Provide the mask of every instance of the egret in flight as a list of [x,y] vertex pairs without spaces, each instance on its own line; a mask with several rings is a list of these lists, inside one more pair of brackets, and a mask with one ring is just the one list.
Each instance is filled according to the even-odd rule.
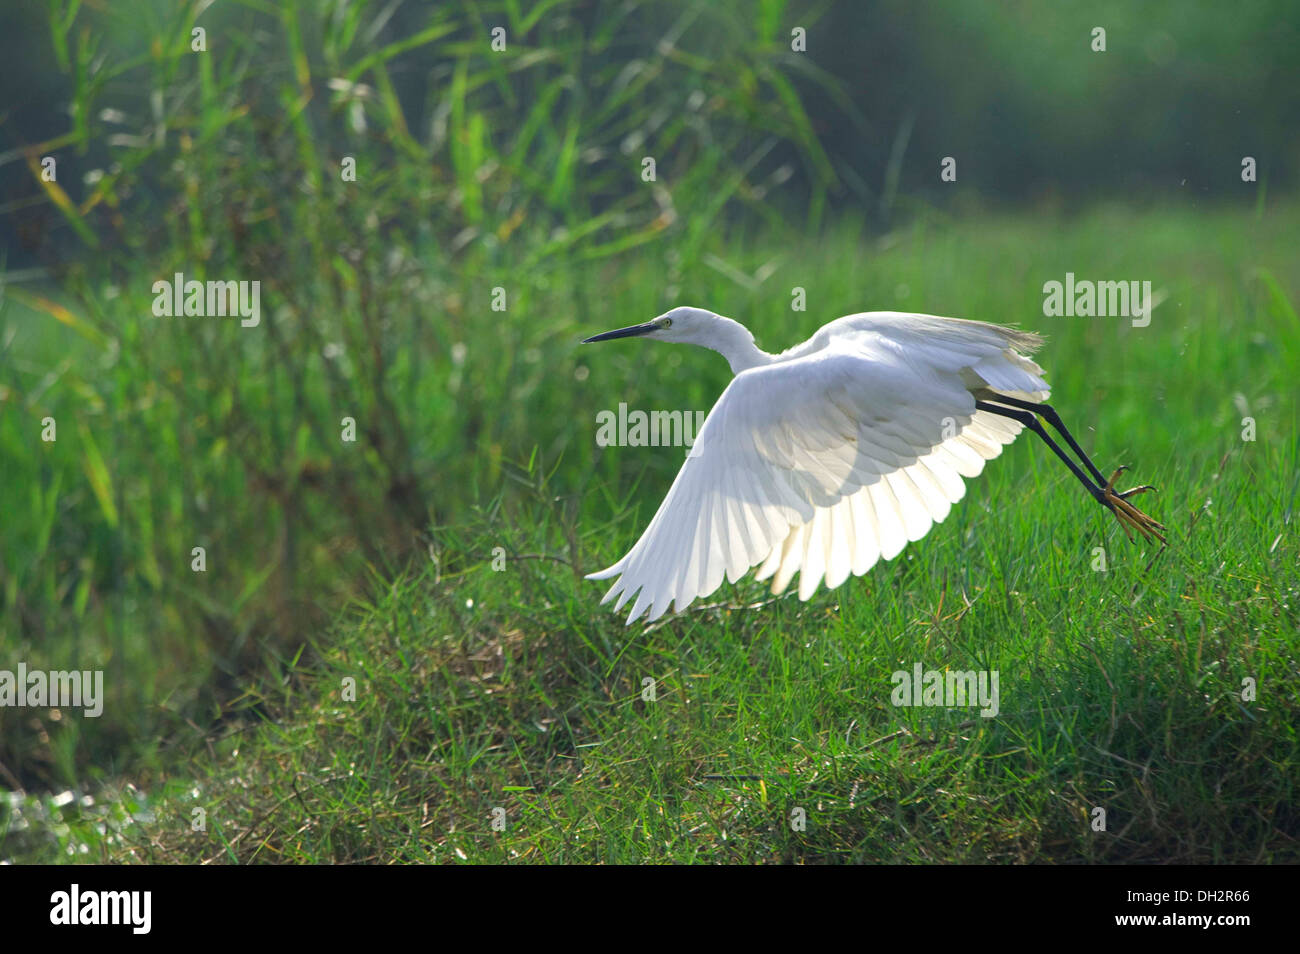
[[[1133,531],[1164,544],[1165,527],[1130,504],[1128,498],[1153,488],[1145,484],[1119,493],[1113,487],[1124,466],[1106,480],[1046,402],[1050,391],[1040,366],[1027,356],[1043,343],[1038,335],[979,321],[893,312],[858,313],[827,323],[808,340],[776,356],[758,349],[750,332],[737,321],[695,307],[678,307],[648,322],[588,337],[584,343],[634,337],[703,346],[726,357],[734,376],[706,418],[684,464],[646,530],[625,557],[587,579],[617,578],[601,604],[617,598],[616,612],[634,597],[628,625],[645,613],[652,622],[674,605],[677,611],[758,566],[757,580],[772,579],[772,592],[781,594],[798,572],[800,600],[808,600],[823,579],[829,589],[866,572],[881,558],[890,560],[946,516],[965,491],[962,478],[973,478],[1026,427],[1038,435],[1099,503],[1115,516],[1131,541]],[[1057,431],[1087,471],[1067,455],[1043,426],[1044,421]]]

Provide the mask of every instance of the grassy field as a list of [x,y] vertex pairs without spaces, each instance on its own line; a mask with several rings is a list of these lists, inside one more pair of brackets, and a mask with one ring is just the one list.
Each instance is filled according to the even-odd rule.
[[[113,589],[120,613],[62,591],[68,621],[19,647],[31,666],[75,650],[109,668],[110,702],[101,720],[46,724],[7,741],[70,793],[0,799],[0,858],[169,861],[906,862],[1297,862],[1300,580],[1293,508],[1300,475],[1298,206],[1275,202],[1244,210],[1099,209],[1083,217],[926,215],[881,239],[835,225],[813,239],[776,230],[711,237],[684,265],[662,250],[546,271],[498,314],[484,308],[499,262],[464,277],[453,308],[444,297],[408,306],[422,317],[396,335],[389,393],[421,478],[431,480],[433,528],[409,560],[349,547],[348,508],[386,485],[362,481],[329,441],[344,413],[329,375],[276,381],[274,338],[205,328],[199,341],[174,326],[152,336],[127,307],[118,316],[132,361],[198,352],[226,335],[261,381],[270,415],[247,420],[245,438],[296,446],[298,477],[323,460],[338,479],[309,501],[312,532],[287,552],[274,493],[249,485],[190,412],[238,416],[241,391],[197,360],[178,397],[105,364],[98,343],[32,297],[6,303],[18,350],[8,386],[28,397],[39,368],[52,379],[22,415],[62,407],[70,438],[51,463],[31,458],[30,421],[5,403],[0,434],[33,479],[14,531],[38,540],[58,497],[60,524],[104,529],[164,483],[171,460],[193,479],[223,475],[208,505],[248,501],[221,541],[218,579],[188,575],[194,492],[149,512],[177,565],[140,570],[162,548],[127,539],[119,551],[134,584]],[[580,575],[610,564],[639,535],[682,461],[677,448],[597,448],[596,412],[618,407],[707,410],[727,379],[725,362],[704,350],[626,342],[578,347],[577,339],[687,303],[744,320],[767,351],[783,350],[837,315],[872,309],[916,310],[1003,322],[1042,332],[1053,403],[1103,469],[1123,462],[1162,491],[1142,504],[1170,528],[1167,551],[1131,543],[1036,440],[1022,438],[988,467],[946,521],[896,559],[804,604],[746,579],[655,625],[629,627],[597,605],[604,588]],[[1118,318],[1043,318],[1041,285],[1070,271],[1080,278],[1151,280],[1162,301],[1145,329]],[[892,672],[923,668],[999,671],[1000,714],[985,720],[973,709],[892,706]],[[250,614],[282,553],[293,552],[329,586],[287,626]],[[179,593],[211,614],[207,639],[175,630],[166,609]],[[112,473],[127,454],[155,455],[157,486],[120,488]],[[116,431],[77,430],[88,389]],[[86,433],[99,434],[104,474],[86,460]],[[807,312],[791,310],[792,288],[807,290]],[[441,355],[419,363],[428,340]]]

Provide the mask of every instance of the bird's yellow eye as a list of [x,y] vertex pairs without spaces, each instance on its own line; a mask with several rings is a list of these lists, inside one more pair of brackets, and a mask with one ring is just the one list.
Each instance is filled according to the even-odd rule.
[[664,318],[661,323],[661,327],[668,328],[672,326],[672,319],[668,318]]

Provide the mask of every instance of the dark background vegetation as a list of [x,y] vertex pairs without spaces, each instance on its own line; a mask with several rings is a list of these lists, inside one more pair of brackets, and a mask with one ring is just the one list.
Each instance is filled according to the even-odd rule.
[[[357,13],[358,4],[290,3],[296,37],[261,3],[87,3],[55,44],[45,4],[11,0],[0,48],[0,78],[8,94],[3,131],[5,149],[39,144],[67,134],[73,104],[79,167],[92,168],[125,158],[123,138],[143,129],[181,131],[187,117],[171,108],[155,117],[150,100],[162,83],[176,82],[175,97],[197,76],[173,50],[149,52],[156,40],[183,48],[188,27],[197,22],[212,32],[216,82],[229,92],[260,91],[239,104],[249,113],[224,129],[238,137],[246,123],[280,116],[292,65],[280,52],[295,43],[312,69],[362,65],[365,53],[381,52],[385,88],[361,103],[371,114],[399,105],[404,119],[401,139],[371,115],[366,136],[357,134],[348,96],[322,89],[303,105],[307,127],[325,143],[383,160],[417,144],[449,174],[456,164],[447,116],[458,66],[472,76],[466,105],[484,118],[483,136],[501,151],[531,137],[537,177],[525,189],[549,178],[544,129],[521,138],[516,107],[546,96],[552,121],[578,117],[575,163],[582,185],[560,210],[560,192],[550,193],[549,211],[568,224],[625,199],[624,173],[651,143],[674,190],[682,167],[715,148],[738,166],[765,142],[772,146],[746,177],[755,184],[785,165],[781,187],[762,192],[763,204],[817,216],[827,195],[878,225],[898,202],[942,206],[951,201],[1084,204],[1099,199],[1233,197],[1242,155],[1258,157],[1263,181],[1284,189],[1293,186],[1300,143],[1300,95],[1294,51],[1300,40],[1300,16],[1286,0],[1264,0],[1239,7],[1168,2],[1060,6],[1035,2],[693,3],[565,3],[522,6],[402,3]],[[22,238],[10,248],[10,265],[67,259],[79,245],[47,204],[24,209]],[[133,179],[134,232],[144,231],[169,198],[159,178],[177,144],[161,142]],[[497,24],[508,28],[514,49],[496,58],[477,41]],[[939,183],[938,156],[960,156],[961,186]],[[5,180],[8,202],[32,195],[31,180],[10,174]],[[793,54],[788,43],[792,23],[809,30],[809,53]],[[65,46],[104,63],[85,68],[54,54]],[[1107,53],[1091,51],[1091,29],[1107,29]],[[707,107],[686,108],[696,92],[708,96]],[[118,122],[102,122],[105,107],[120,111]],[[424,206],[432,226],[444,210]],[[349,51],[340,44],[355,16]],[[77,4],[55,3],[65,17]]]
[[[1141,210],[1177,206],[1165,236],[1189,263],[1211,216],[1294,191],[1300,151],[1300,9],[1295,4],[943,2],[818,3],[494,2],[9,2],[0,33],[0,462],[0,662],[107,670],[107,715],[98,722],[0,710],[0,787],[36,792],[163,776],[215,729],[265,714],[258,685],[285,683],[344,608],[430,556],[452,577],[474,565],[456,527],[539,499],[552,508],[558,553],[571,559],[599,544],[578,516],[597,499],[607,514],[644,474],[645,460],[598,453],[591,441],[587,398],[572,367],[576,339],[687,303],[752,311],[785,347],[841,312],[894,307],[940,311],[924,273],[842,279],[843,302],[791,334],[788,285],[763,287],[773,248],[831,249],[844,277],[884,256],[903,228],[939,236],[950,223],[1011,216],[1065,230],[1086,219],[1100,240]],[[262,281],[262,325],[151,317],[152,283],[179,271],[188,277]],[[1016,273],[1019,316],[952,302],[953,313],[1032,323],[1040,298],[1015,241],[1000,247],[994,234],[982,281]],[[1295,276],[1268,272],[1250,287],[1285,316]],[[678,407],[708,407],[717,379],[683,383]],[[34,170],[44,155],[58,159],[58,183],[41,184]],[[599,380],[612,383],[636,365],[623,352]],[[35,439],[45,415],[59,422],[55,445]],[[342,416],[356,418],[359,443],[338,441]],[[191,547],[207,547],[207,575],[190,572]],[[1241,182],[1241,157],[1257,157],[1259,183]],[[940,182],[941,157],[957,158],[958,182]],[[189,51],[193,25],[206,28],[207,53]],[[356,157],[358,182],[340,181],[342,157]],[[1090,50],[1092,27],[1107,28],[1107,53]],[[790,51],[793,26],[807,29],[807,53]],[[656,158],[657,182],[641,182],[641,157]],[[726,279],[728,301],[695,300]],[[508,50],[490,50],[494,26],[507,28]],[[509,296],[505,314],[489,308],[494,287]],[[671,460],[651,465],[655,481],[672,472]]]

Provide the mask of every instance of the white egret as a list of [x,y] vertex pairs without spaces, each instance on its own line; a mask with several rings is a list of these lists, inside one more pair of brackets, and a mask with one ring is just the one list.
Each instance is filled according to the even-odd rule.
[[[825,325],[806,341],[776,356],[763,352],[742,324],[699,308],[678,307],[649,322],[588,337],[584,343],[631,337],[699,345],[723,354],[735,375],[706,418],[684,464],[647,529],[625,557],[587,579],[618,577],[601,604],[617,598],[616,611],[635,596],[628,625],[645,612],[652,622],[675,604],[677,611],[758,566],[757,580],[772,579],[772,592],[780,594],[799,572],[799,598],[807,601],[822,580],[832,589],[922,537],[965,493],[963,478],[975,477],[1026,426],[1040,436],[1098,502],[1112,511],[1131,540],[1130,528],[1164,543],[1163,526],[1128,503],[1128,497],[1154,488],[1142,486],[1118,493],[1113,486],[1123,466],[1106,481],[1046,402],[1050,392],[1041,367],[1027,356],[1043,343],[1038,335],[983,322],[919,314],[875,312],[845,316]],[[1039,417],[1056,429],[1087,469],[1087,474],[1050,438]]]

